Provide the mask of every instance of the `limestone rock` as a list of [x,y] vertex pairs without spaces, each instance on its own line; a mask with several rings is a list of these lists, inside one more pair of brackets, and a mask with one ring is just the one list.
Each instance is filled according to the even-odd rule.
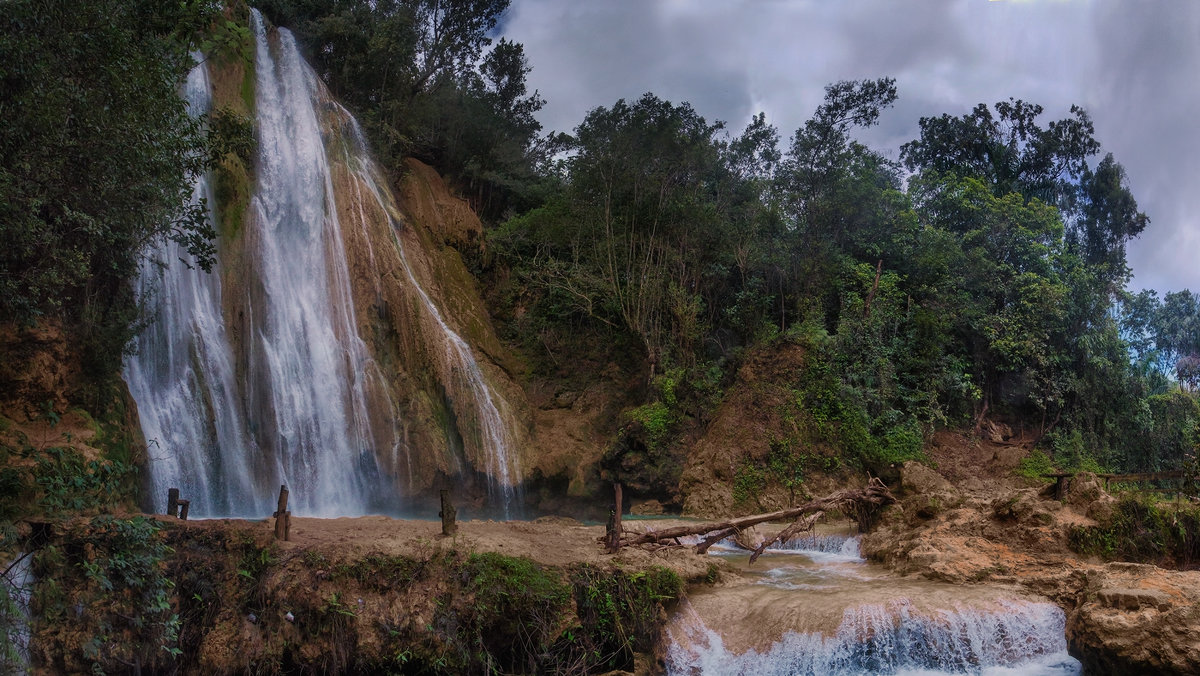
[[992,505],[992,514],[994,518],[1004,521],[1032,522],[1047,525],[1055,522],[1055,517],[1049,505],[1053,504],[1057,509],[1062,507],[1053,501],[1044,501],[1039,498],[1035,489],[1022,489],[996,499]]
[[636,503],[631,506],[630,513],[634,515],[645,516],[654,516],[664,514],[664,508],[661,502],[651,499]]
[[1071,653],[1079,658],[1089,673],[1113,673],[1200,674],[1200,571],[1169,571],[1146,565],[1110,564],[1090,581],[1092,592],[1084,594],[1082,603],[1069,614],[1066,631]]
[[1018,467],[1022,459],[1028,455],[1028,449],[1020,446],[1001,446],[994,449],[992,461],[999,467],[1009,469]]
[[954,487],[947,480],[934,470],[916,461],[909,461],[904,463],[900,471],[902,486],[905,492],[919,494],[941,492],[955,492]]

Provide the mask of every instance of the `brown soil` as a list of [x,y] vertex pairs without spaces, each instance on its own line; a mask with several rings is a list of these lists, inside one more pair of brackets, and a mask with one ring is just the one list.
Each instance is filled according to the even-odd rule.
[[[383,516],[328,519],[292,517],[289,541],[277,543],[284,555],[312,550],[337,559],[352,559],[371,554],[414,556],[427,555],[432,551],[451,549],[472,552],[495,552],[511,556],[526,557],[547,566],[562,567],[582,563],[619,566],[636,569],[652,565],[668,566],[686,579],[704,575],[711,560],[686,548],[663,549],[652,552],[632,547],[623,549],[616,555],[605,554],[599,540],[605,531],[603,525],[585,525],[573,519],[562,517],[544,517],[531,521],[500,522],[489,520],[458,521],[458,534],[452,537],[441,536],[441,522],[397,519]],[[231,528],[245,529],[266,538],[273,532],[273,521],[210,520],[181,522],[161,516],[173,524],[189,528],[223,530]],[[627,523],[627,528],[646,528],[651,522]]]

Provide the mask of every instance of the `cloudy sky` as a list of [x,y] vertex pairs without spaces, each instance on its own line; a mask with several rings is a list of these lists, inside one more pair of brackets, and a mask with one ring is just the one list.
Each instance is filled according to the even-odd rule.
[[708,120],[720,119],[738,133],[754,113],[764,111],[786,141],[822,101],[824,85],[838,80],[895,77],[900,99],[861,140],[895,158],[900,144],[916,137],[920,116],[967,113],[976,103],[1018,98],[1044,105],[1043,123],[1065,116],[1072,103],[1080,104],[1092,114],[1099,142],[1125,166],[1134,193],[1152,223],[1128,251],[1136,288],[1200,290],[1200,56],[1200,1],[1180,0],[513,0],[502,27],[504,36],[523,43],[533,69],[528,81],[548,102],[539,117],[547,130],[572,131],[589,109],[652,92],[675,103],[687,101]]

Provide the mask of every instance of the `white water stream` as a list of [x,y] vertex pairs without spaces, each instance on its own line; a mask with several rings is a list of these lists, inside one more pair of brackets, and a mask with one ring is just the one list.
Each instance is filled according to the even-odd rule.
[[[161,510],[168,487],[178,487],[196,516],[262,516],[271,512],[278,485],[287,484],[296,514],[333,517],[395,510],[402,492],[399,468],[412,466],[388,382],[358,332],[343,227],[367,231],[363,195],[397,227],[400,216],[352,116],[331,99],[285,28],[272,34],[256,10],[250,20],[255,38],[256,182],[241,238],[246,271],[232,297],[223,297],[220,268],[210,275],[186,266],[187,255],[176,243],[163,243],[143,266],[137,292],[156,311],[152,323],[138,339],[136,355],[126,361],[125,373],[149,447],[149,487],[154,510]],[[520,472],[501,410],[503,404],[487,383],[467,343],[454,331],[414,274],[395,234],[385,245],[399,247],[405,280],[418,295],[432,330],[425,332],[444,352],[437,375],[447,391],[469,393],[453,404],[455,415],[477,433],[464,441],[483,451],[492,501],[508,517],[516,507]],[[186,96],[194,115],[211,108],[211,88],[203,64],[188,77]],[[347,196],[334,189],[332,162],[348,165],[356,178]],[[216,204],[208,176],[197,181],[195,197]],[[322,121],[334,117],[349,122],[338,129],[322,128]],[[357,212],[362,222],[343,224],[338,215]]]
[[1064,613],[1055,605],[1027,598],[1017,590],[952,585],[896,576],[859,558],[856,538],[826,535],[796,542],[783,549],[770,550],[752,566],[745,563],[749,554],[733,547],[713,547],[712,555],[724,557],[737,565],[742,579],[693,596],[682,604],[668,626],[668,674],[804,676],[888,674],[930,676],[948,674],[1059,676],[1080,674],[1080,664],[1067,654]]

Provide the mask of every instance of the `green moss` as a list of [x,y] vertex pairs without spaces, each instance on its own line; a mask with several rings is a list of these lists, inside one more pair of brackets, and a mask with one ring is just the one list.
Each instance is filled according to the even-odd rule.
[[252,189],[250,174],[242,160],[235,155],[229,154],[222,159],[215,172],[216,181],[215,194],[217,201],[216,213],[219,214],[219,235],[226,242],[230,242],[237,238],[243,228],[246,211],[249,205]]

